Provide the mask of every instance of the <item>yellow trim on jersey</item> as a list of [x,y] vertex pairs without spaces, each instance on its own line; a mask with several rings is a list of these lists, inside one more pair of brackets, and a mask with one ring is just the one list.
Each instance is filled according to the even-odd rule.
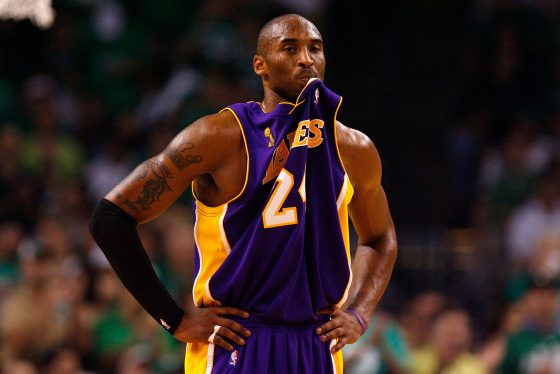
[[199,270],[193,285],[193,299],[196,306],[220,304],[212,296],[208,286],[208,283],[211,277],[223,262],[231,250],[223,225],[223,220],[227,211],[227,207],[229,203],[239,198],[245,190],[249,180],[250,157],[245,133],[242,124],[235,112],[230,108],[224,108],[219,112],[229,111],[234,115],[243,137],[247,159],[246,164],[246,173],[243,187],[237,195],[221,205],[214,207],[206,206],[197,196],[194,180],[191,186],[194,199],[197,207],[196,212],[196,218],[194,228],[195,240],[198,250],[200,265]]
[[[305,166],[304,171],[302,181],[298,190],[299,193],[303,202],[306,203],[306,168]],[[305,204],[304,207],[306,206]]]
[[334,116],[334,135],[336,148],[339,159],[340,162],[342,167],[347,175],[347,171],[344,165],[341,155],[338,143],[337,119],[338,112],[341,106],[343,98],[341,96]]
[[184,364],[184,370],[185,374],[208,374],[212,372],[214,357],[214,344],[204,343],[188,343],[187,345]]
[[[294,107],[287,113],[290,114],[298,107],[296,106],[298,106],[304,103],[307,100],[302,100],[304,101],[294,103],[288,102],[279,102],[278,105],[290,105]],[[266,114],[267,114],[271,112],[267,112],[263,107],[261,102],[256,102],[259,106],[262,112]]]
[[[307,87],[312,82],[318,79],[319,78],[310,78],[302,89],[298,95],[298,96],[295,103],[291,102],[280,102],[277,104],[283,104],[295,106],[292,109],[288,114],[291,114],[294,109],[299,105],[305,102],[305,100],[304,100],[300,102],[299,100],[303,92]],[[265,111],[263,107],[262,106],[262,102],[256,102],[259,106],[262,112],[265,113],[270,113],[266,111]],[[248,101],[250,102],[254,102],[255,101]]]
[[[343,374],[343,357],[342,350],[340,350],[333,354],[331,352],[331,358],[333,366],[333,373],[336,374]],[[335,345],[338,340],[336,339],[332,340],[330,346],[330,350]]]
[[354,193],[354,189],[352,184],[347,174],[345,174],[344,179],[343,185],[340,192],[339,196],[337,199],[337,207],[339,215],[339,219],[341,224],[341,230],[343,234],[345,247],[347,251],[348,259],[349,261],[351,257],[350,252],[349,226],[348,223],[348,209],[347,207],[350,203]]
[[[210,374],[212,371],[214,362],[214,353],[215,345],[207,343],[187,343],[184,365],[184,374]],[[343,357],[342,350],[340,350],[333,354],[331,352],[331,360],[333,367],[333,374],[343,374]],[[337,340],[331,340],[330,347],[331,348],[335,345]]]
[[303,93],[308,86],[314,81],[318,79],[319,78],[310,78],[307,82],[303,89],[300,92],[296,100],[296,103],[293,105],[298,105],[300,98]]
[[293,107],[288,113],[290,116],[294,110],[300,105],[306,102],[305,98],[304,100],[293,105]]
[[208,284],[212,276],[226,259],[231,249],[227,240],[223,227],[223,219],[227,211],[227,203],[218,207],[207,207],[197,199],[196,204],[196,218],[194,230],[195,243],[198,249],[200,264],[198,273],[193,286],[193,299],[197,307],[215,305],[219,305],[219,301],[215,300],[210,291]]
[[350,238],[349,234],[348,205],[353,197],[354,189],[349,179],[347,174],[345,174],[343,184],[338,198],[337,199],[337,205],[340,224],[342,234],[346,251],[347,259],[350,273],[348,282],[341,300],[336,305],[337,308],[343,305],[347,298],[353,276],[352,272],[351,263]]

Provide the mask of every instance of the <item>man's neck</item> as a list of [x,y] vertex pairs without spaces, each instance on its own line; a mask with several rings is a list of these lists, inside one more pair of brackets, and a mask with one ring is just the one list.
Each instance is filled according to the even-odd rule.
[[265,88],[265,92],[264,97],[261,103],[261,108],[262,108],[264,112],[269,113],[273,111],[279,103],[284,102],[293,102],[293,101],[282,97],[275,92],[269,89]]

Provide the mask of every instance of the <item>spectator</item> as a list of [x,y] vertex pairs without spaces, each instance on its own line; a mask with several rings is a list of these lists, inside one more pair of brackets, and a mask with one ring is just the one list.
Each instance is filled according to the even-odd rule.
[[126,318],[133,316],[130,314],[126,316],[122,306],[131,305],[124,300],[127,295],[124,291],[123,287],[114,274],[109,270],[98,272],[94,286],[98,310],[97,317],[91,330],[92,334],[92,351],[96,358],[97,366],[105,370],[109,370],[116,365],[120,354],[133,344],[134,332],[131,321]]
[[2,124],[0,127],[0,157],[2,161],[0,165],[0,221],[5,219],[18,221],[28,226],[32,225],[38,213],[37,209],[32,208],[37,205],[39,186],[36,179],[30,177],[25,175],[23,169],[24,160],[22,150],[24,139],[22,133],[16,124]]
[[368,331],[355,344],[345,347],[345,371],[351,374],[358,374],[375,373],[379,374],[390,373],[410,373],[413,364],[411,354],[401,327],[390,316],[383,313],[377,313],[370,321]]
[[38,372],[34,365],[30,362],[25,360],[13,359],[14,360],[9,360],[1,367],[2,373],[19,374],[37,374]]
[[533,191],[538,170],[533,169],[529,162],[531,146],[531,137],[528,133],[532,130],[520,124],[511,130],[499,150],[492,150],[483,160],[480,179],[483,190],[483,198],[487,201],[493,221],[501,223],[516,206],[524,201]]
[[428,343],[430,332],[430,323],[444,305],[445,299],[443,295],[435,291],[428,290],[417,295],[407,302],[399,316],[399,322],[404,332],[408,345],[413,352],[424,347]]
[[54,347],[66,343],[72,342],[76,332],[76,317],[72,303],[68,298],[71,288],[61,286],[66,284],[60,273],[60,268],[52,255],[45,253],[32,254],[22,260],[22,284],[13,291],[6,299],[2,309],[2,319],[0,323],[0,335],[3,341],[9,341],[10,345],[3,345],[5,356],[13,358],[24,357],[36,362]]
[[7,221],[0,224],[0,308],[5,297],[16,287],[20,277],[20,271],[17,259],[17,248],[23,236],[22,226],[14,222]]
[[47,356],[42,373],[47,374],[86,374],[82,367],[81,360],[78,352],[70,347],[62,347],[62,348],[55,350]]
[[534,283],[529,291],[524,295],[522,300],[525,305],[525,316],[522,329],[507,339],[505,356],[501,365],[501,372],[509,374],[526,373],[530,374],[545,373],[560,373],[560,332],[558,324],[558,317],[560,313],[560,299],[557,292],[551,284],[542,284]]
[[448,308],[443,310],[436,316],[432,326],[428,345],[414,353],[412,374],[430,374],[434,373],[451,374],[459,373],[480,374],[486,373],[484,367],[481,361],[469,351],[473,334],[470,319],[465,310],[458,308]]
[[55,110],[54,94],[49,85],[49,79],[39,85],[32,82],[29,102],[31,109],[31,123],[33,127],[30,135],[24,142],[22,150],[23,167],[31,175],[42,178],[48,187],[53,187],[57,184],[67,183],[71,181],[76,182],[82,177],[83,157],[81,150],[75,139],[62,131],[59,114]]
[[498,329],[492,332],[487,340],[482,344],[481,348],[477,351],[477,355],[483,364],[489,374],[498,372],[499,367],[504,358],[506,351],[506,342],[509,336],[518,333],[522,327],[524,316],[524,302],[517,302],[508,306],[505,311],[500,317]]
[[528,265],[529,261],[534,257],[536,248],[540,245],[539,241],[548,236],[560,236],[560,162],[554,161],[547,169],[543,175],[539,180],[537,190],[530,200],[515,210],[512,214],[507,226],[505,236],[508,246],[508,253],[510,258],[518,269]]

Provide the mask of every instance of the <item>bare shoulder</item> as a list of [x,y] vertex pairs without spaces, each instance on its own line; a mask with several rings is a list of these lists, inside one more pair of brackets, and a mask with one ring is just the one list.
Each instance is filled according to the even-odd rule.
[[187,149],[196,150],[204,154],[210,172],[213,167],[223,164],[223,160],[227,160],[234,153],[243,147],[243,141],[242,134],[235,117],[230,111],[223,111],[218,113],[205,116],[199,119],[183,129],[173,140],[164,152],[167,156],[171,157],[172,155]]
[[336,122],[337,138],[337,142],[343,164],[354,187],[371,187],[380,185],[382,168],[380,157],[376,148],[373,142],[367,135],[360,131],[347,126],[338,121]]
[[228,110],[202,117],[185,128],[180,134],[188,138],[196,138],[203,141],[209,140],[212,142],[233,142],[242,140],[242,135],[235,116]]
[[220,112],[208,115],[203,117],[194,123],[200,122],[210,129],[220,132],[229,132],[240,135],[241,133],[234,114],[229,110],[225,110]]

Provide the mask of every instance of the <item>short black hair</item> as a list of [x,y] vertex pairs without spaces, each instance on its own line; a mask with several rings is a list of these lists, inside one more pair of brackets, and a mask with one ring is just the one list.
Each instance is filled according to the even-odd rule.
[[278,16],[272,19],[265,24],[260,30],[258,36],[256,51],[256,55],[266,56],[268,49],[267,50],[271,37],[271,32],[274,26],[288,20],[295,19],[308,23],[314,26],[318,30],[314,24],[306,18],[298,14],[292,13]]

